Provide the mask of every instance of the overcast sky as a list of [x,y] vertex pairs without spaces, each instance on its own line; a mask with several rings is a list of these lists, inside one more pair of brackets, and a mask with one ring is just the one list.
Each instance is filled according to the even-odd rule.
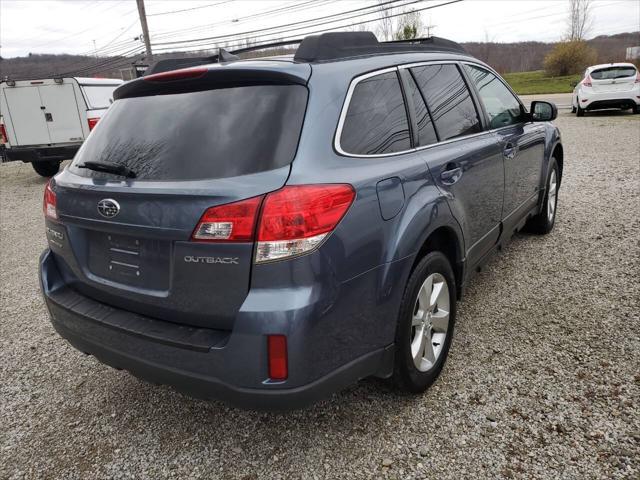
[[[370,6],[376,2],[370,0],[145,0],[151,38],[156,50],[188,49],[182,44],[169,42],[234,34],[263,40],[296,37],[322,29],[337,28],[356,21],[375,20],[378,14],[373,12],[359,19],[336,21],[336,17],[323,20],[319,18]],[[0,54],[6,58],[36,53],[55,53],[94,54],[94,41],[98,55],[137,52],[142,49],[140,41],[134,39],[141,31],[135,0],[0,0]],[[458,41],[489,41],[506,42],[530,40],[555,41],[561,38],[565,30],[568,0],[464,0],[459,2],[419,12],[424,24],[433,26],[430,33]],[[640,30],[640,0],[592,0],[592,23],[588,37]],[[445,3],[449,0],[404,0],[400,3],[414,2],[405,8],[418,10]],[[306,20],[324,24],[317,26],[294,25],[269,32],[244,33],[249,31],[281,26]],[[201,42],[200,48],[213,47],[215,39]],[[364,10],[347,15],[354,16],[370,11]],[[376,23],[372,22],[366,25],[375,31]],[[228,39],[231,46],[237,43],[237,39]]]

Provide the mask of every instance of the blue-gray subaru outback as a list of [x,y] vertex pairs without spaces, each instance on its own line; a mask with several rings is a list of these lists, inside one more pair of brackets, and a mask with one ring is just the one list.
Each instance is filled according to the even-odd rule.
[[438,38],[382,43],[370,32],[337,32],[304,38],[293,56],[243,60],[222,50],[218,62],[153,73],[127,83],[115,90],[115,101],[66,169],[48,183],[43,199],[48,245],[40,260],[41,285],[54,328],[77,349],[153,383],[167,384],[198,397],[219,399],[244,408],[293,408],[306,405],[368,376],[391,378],[400,390],[422,393],[440,374],[452,341],[457,300],[473,273],[520,228],[543,234],[553,229],[564,152],[557,127],[548,122],[558,115],[554,104],[534,101],[529,112],[499,75],[453,42]]

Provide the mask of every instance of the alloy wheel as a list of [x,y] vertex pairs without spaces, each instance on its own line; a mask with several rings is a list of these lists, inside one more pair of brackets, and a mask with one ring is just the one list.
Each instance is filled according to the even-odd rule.
[[413,311],[411,330],[411,354],[416,368],[421,372],[425,372],[433,368],[442,351],[448,331],[450,311],[450,301],[449,288],[445,277],[438,273],[433,273],[426,278],[419,290]]
[[547,213],[549,222],[552,222],[554,218],[556,206],[557,196],[557,182],[556,169],[552,170],[549,182],[549,187],[547,205]]

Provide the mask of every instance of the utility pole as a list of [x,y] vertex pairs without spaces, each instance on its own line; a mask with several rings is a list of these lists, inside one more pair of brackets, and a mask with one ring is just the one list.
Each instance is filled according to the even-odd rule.
[[427,31],[427,37],[431,37],[431,32],[433,28],[434,30],[437,25],[432,25],[431,23],[430,25],[426,25],[425,27]]
[[136,0],[137,5],[143,34],[143,39],[145,44],[147,61],[152,61],[152,53],[148,28],[144,4],[144,0]]

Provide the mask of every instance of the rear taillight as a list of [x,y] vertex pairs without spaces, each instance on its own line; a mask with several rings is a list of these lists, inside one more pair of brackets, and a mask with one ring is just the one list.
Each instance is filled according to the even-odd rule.
[[2,123],[0,123],[0,143],[8,143],[8,139],[5,127],[6,126]]
[[353,201],[355,194],[352,186],[347,184],[326,184],[322,185],[309,185],[287,186],[266,196],[263,205],[258,228],[255,262],[259,263],[282,259],[306,253],[316,248],[341,220]]
[[592,80],[589,74],[582,82],[583,86],[588,87],[592,87]]
[[282,335],[270,335],[267,337],[268,357],[268,375],[271,380],[282,381],[286,380],[288,376],[287,340],[286,336]]
[[88,118],[88,123],[89,129],[90,131],[94,129],[100,119],[99,117],[97,118]]
[[209,242],[250,242],[257,239],[255,262],[260,263],[287,258],[307,253],[319,246],[325,238],[338,224],[354,200],[355,194],[352,186],[347,184],[320,184],[288,186],[263,196],[259,196],[237,202],[209,208],[202,216],[192,235],[192,241]]
[[192,240],[196,241],[217,242],[249,242],[253,241],[257,215],[263,196],[260,196],[237,202],[209,208],[205,211],[192,235]]
[[52,180],[49,180],[44,190],[43,209],[45,216],[52,219],[58,219],[57,210],[57,206],[56,195],[52,188]]

